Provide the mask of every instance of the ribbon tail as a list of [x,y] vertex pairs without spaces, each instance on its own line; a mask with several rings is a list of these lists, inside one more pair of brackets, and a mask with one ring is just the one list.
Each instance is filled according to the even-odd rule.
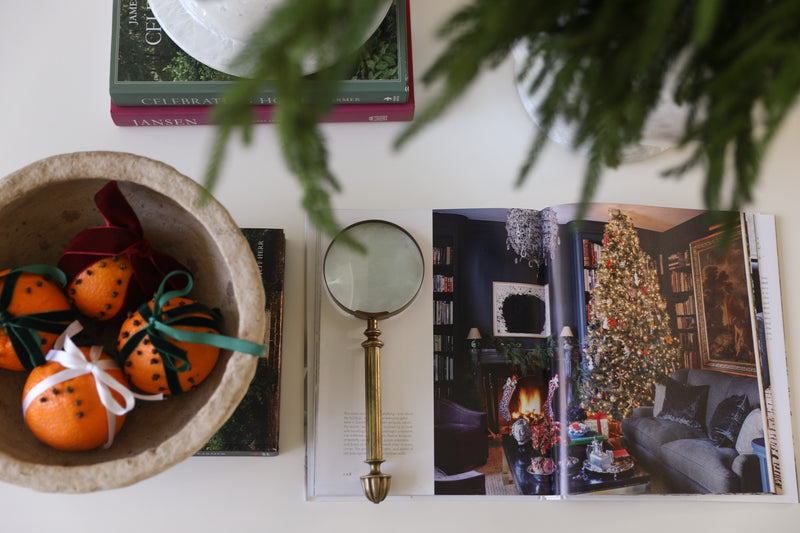
[[120,190],[117,182],[112,180],[96,193],[94,199],[96,207],[103,217],[108,226],[115,226],[128,228],[140,235],[142,234],[142,228],[139,219],[125,197]]
[[113,443],[116,432],[116,417],[109,408],[106,411],[107,418],[108,438],[106,442],[103,446],[104,449],[108,449]]
[[41,338],[37,331],[22,327],[18,327],[13,324],[8,324],[5,329],[6,333],[17,356],[19,361],[26,370],[30,370],[45,363],[45,355],[41,348]]
[[167,326],[161,323],[155,323],[157,329],[177,340],[192,343],[209,345],[224,349],[241,352],[260,357],[265,355],[267,347],[263,344],[259,344],[244,340],[215,333],[211,333],[181,330]]
[[132,391],[133,396],[137,399],[148,401],[160,401],[164,399],[164,393],[150,394],[143,394]]
[[51,351],[47,356],[48,361],[52,359],[50,354],[56,352],[63,350],[65,345],[66,344],[74,346],[71,338],[79,333],[83,328],[79,321],[75,320],[66,327],[66,328],[56,340]]

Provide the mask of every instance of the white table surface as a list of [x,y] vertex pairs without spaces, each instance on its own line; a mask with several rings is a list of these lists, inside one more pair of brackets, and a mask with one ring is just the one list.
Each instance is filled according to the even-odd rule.
[[[585,502],[390,500],[377,506],[368,502],[328,503],[304,501],[303,358],[303,278],[304,216],[299,206],[299,188],[281,160],[273,126],[260,126],[251,147],[233,144],[215,195],[241,226],[284,228],[287,240],[280,444],[280,456],[269,458],[192,458],[155,477],[128,488],[85,495],[42,494],[0,482],[0,531],[137,531],[489,531],[582,529],[594,532],[702,530],[727,531],[789,531],[800,521],[800,506],[789,504],[696,503],[665,498],[618,502]],[[517,97],[510,61],[487,73],[445,117],[397,153],[390,147],[403,123],[325,125],[332,166],[343,187],[334,204],[341,208],[538,207],[577,200],[584,160],[557,145],[549,146],[534,173],[520,190],[511,185],[535,129]],[[117,128],[108,113],[108,78],[111,2],[100,0],[76,2],[5,2],[0,3],[0,102],[0,177],[47,155],[86,150],[127,151],[164,161],[199,182],[214,133],[213,127],[159,128]],[[791,351],[794,328],[800,327],[800,248],[794,242],[800,223],[798,172],[800,164],[800,115],[795,111],[782,129],[766,158],[751,210],[777,214],[787,343]],[[596,200],[701,208],[701,180],[698,172],[679,181],[659,178],[659,171],[680,160],[679,153],[671,152],[606,173]],[[430,64],[440,46],[434,31],[462,0],[412,0],[413,59],[418,75]],[[789,360],[790,383],[800,385],[800,368]],[[417,104],[428,102],[430,90],[417,84]],[[791,403],[796,414],[800,405],[796,394]]]

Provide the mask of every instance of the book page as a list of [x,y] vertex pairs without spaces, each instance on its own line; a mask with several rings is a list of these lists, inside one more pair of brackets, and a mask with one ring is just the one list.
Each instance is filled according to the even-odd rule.
[[[364,461],[366,456],[364,371],[364,349],[361,345],[365,338],[366,321],[348,315],[334,303],[322,281],[321,266],[330,238],[314,234],[308,241],[307,259],[309,310],[307,358],[308,375],[307,494],[308,498],[363,498],[360,477],[370,472]],[[344,226],[361,220],[374,219],[388,220],[402,227],[414,237],[423,253],[425,272],[423,284],[412,304],[400,313],[378,323],[384,345],[381,349],[383,456],[382,473],[392,475],[389,497],[433,494],[433,444],[431,353],[432,327],[430,317],[432,294],[430,270],[431,212],[342,211],[337,213],[339,222]]]
[[[508,239],[510,210],[488,209],[341,212],[342,225],[372,218],[388,220],[405,228],[418,242],[425,260],[425,280],[414,302],[401,313],[382,322],[383,472],[393,476],[390,496],[468,496],[540,498],[668,495],[704,499],[797,501],[775,218],[756,214],[747,218],[747,231],[734,237],[735,244],[717,255],[714,248],[724,234],[702,211],[616,204],[594,204],[580,221],[569,208],[555,208],[559,225],[546,264],[531,264]],[[337,308],[322,283],[321,268],[330,239],[311,231],[307,240],[307,491],[308,499],[363,499],[359,478],[369,472],[365,462],[364,323]],[[663,441],[673,461],[701,450],[713,450],[708,429],[720,405],[744,397],[763,410],[747,410],[748,432],[731,434],[725,449],[736,448],[738,462],[749,465],[739,484],[708,478],[684,461],[685,471],[676,477],[660,453],[641,434],[648,426],[666,421],[679,438]],[[609,338],[624,338],[645,355],[662,348],[679,356],[665,372],[694,395],[713,385],[709,409],[677,422],[672,414],[681,398],[680,387],[645,376],[628,381],[648,380],[653,398],[637,398],[633,386],[623,389],[603,374],[624,367],[628,344],[593,352],[586,341],[601,328]],[[549,405],[568,445],[545,449],[525,438],[522,390],[532,391],[534,426]],[[436,410],[467,417],[482,415],[488,452],[477,449],[475,436],[434,440]],[[662,310],[650,318],[670,323],[667,334],[630,332],[623,327],[637,322],[630,313],[649,308]],[[611,273],[634,271],[620,290],[608,292],[601,303],[614,302],[601,321],[592,302],[602,281],[614,289]],[[757,452],[744,449],[759,436],[757,424],[762,424],[770,461],[767,482],[758,473]],[[634,224],[619,230],[618,256],[611,255],[615,242],[607,237],[609,216],[625,213]],[[467,448],[484,454],[461,469],[446,465],[448,459]],[[637,294],[647,295],[630,309],[623,303]],[[547,474],[547,455],[556,462],[556,472]],[[716,286],[723,273],[737,282]],[[760,287],[758,302],[748,292],[752,286]],[[629,394],[631,403],[617,401],[619,392]],[[599,366],[604,358],[615,362],[607,370]],[[694,440],[686,447],[668,443]],[[525,302],[522,308],[498,304]]]
[[792,435],[786,346],[784,333],[776,226],[774,215],[747,214],[748,230],[751,236],[751,257],[754,249],[758,263],[760,298],[763,311],[763,335],[767,361],[763,365],[768,371],[768,380],[764,391],[766,408],[768,432],[767,445],[770,452],[771,465],[770,476],[776,493],[783,495],[791,501],[797,501],[797,490],[794,451]]

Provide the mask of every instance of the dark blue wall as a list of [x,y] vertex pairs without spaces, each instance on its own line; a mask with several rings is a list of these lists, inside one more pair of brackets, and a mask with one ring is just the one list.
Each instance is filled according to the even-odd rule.
[[[537,266],[529,267],[526,260],[515,263],[516,253],[506,248],[506,233],[505,224],[501,222],[466,220],[462,227],[461,240],[461,250],[459,265],[461,300],[462,305],[461,310],[465,328],[478,327],[482,335],[491,334],[493,329],[493,281],[546,284],[546,272],[537,273]],[[515,342],[520,342],[525,346],[532,346],[540,340],[531,338],[514,338]]]

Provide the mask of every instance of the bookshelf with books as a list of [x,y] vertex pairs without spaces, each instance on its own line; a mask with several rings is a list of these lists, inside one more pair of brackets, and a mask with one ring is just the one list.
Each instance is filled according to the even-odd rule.
[[[113,11],[110,71],[110,99],[116,106],[183,106],[212,105],[217,104],[236,78],[200,63],[180,49],[161,27],[146,0],[133,6],[121,0],[113,0]],[[406,103],[409,96],[408,0],[399,0],[392,5],[382,23],[360,50],[348,79],[342,81],[334,102],[338,104],[373,104]],[[274,86],[268,86],[262,90],[254,105],[271,105],[276,103]]]
[[454,393],[454,378],[457,366],[455,341],[456,337],[455,328],[458,301],[456,268],[457,264],[456,253],[456,234],[439,234],[434,236],[433,243],[432,271],[433,283],[433,366],[435,389],[435,394],[440,397],[451,398]]
[[668,290],[664,291],[667,300],[668,310],[674,318],[674,328],[684,356],[684,364],[686,368],[695,368],[699,367],[698,358],[698,337],[696,309],[691,263],[688,249],[681,249],[668,254],[665,274],[664,285]]
[[702,281],[697,279],[693,264],[692,247],[701,235],[716,234],[721,230],[712,223],[708,217],[695,217],[663,233],[662,238],[662,290],[673,325],[675,336],[683,353],[683,363],[686,368],[705,368],[701,354],[701,330],[707,327],[708,321],[699,314],[700,299],[697,293],[698,287],[702,287]]
[[596,274],[602,249],[602,240],[604,225],[600,223],[587,221],[582,221],[578,223],[569,223],[568,229],[571,236],[575,283],[578,288],[576,298],[578,303],[575,307],[576,312],[573,320],[577,327],[577,333],[579,345],[583,345],[587,325],[589,320],[591,305],[591,294],[596,282]]
[[463,328],[461,281],[459,274],[460,219],[433,213],[433,224],[437,229],[432,238],[433,247],[432,254],[433,310],[433,375],[435,396],[459,402],[458,384],[464,372],[465,360],[465,340],[467,333]]

